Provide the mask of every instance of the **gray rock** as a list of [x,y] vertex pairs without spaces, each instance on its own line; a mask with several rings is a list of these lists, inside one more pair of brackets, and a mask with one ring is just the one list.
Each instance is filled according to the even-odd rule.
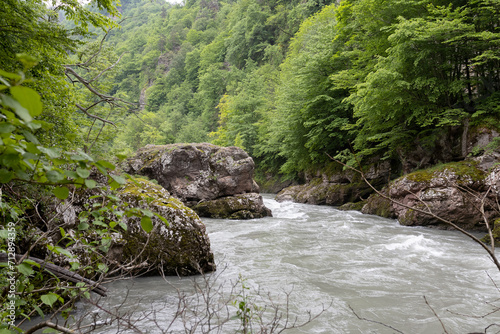
[[[436,216],[445,219],[467,230],[485,231],[486,227],[484,220],[485,216],[488,220],[494,220],[499,214],[495,208],[495,203],[499,193],[495,185],[500,185],[496,173],[500,171],[498,167],[489,174],[478,168],[478,161],[466,161],[449,163],[426,170],[419,171],[408,174],[393,181],[384,191],[395,202],[391,202],[378,195],[374,195],[369,198],[367,204],[363,207],[362,212],[397,218],[401,224],[411,226],[427,226],[448,229],[453,228],[435,217]],[[480,210],[482,198],[485,198],[485,212],[484,217]],[[414,208],[426,211],[432,212],[435,216],[416,211]]]
[[[237,147],[222,147],[206,143],[198,144],[175,144],[159,146],[149,145],[139,150],[136,156],[126,162],[124,170],[130,174],[140,174],[156,180],[175,197],[177,197],[189,207],[196,207],[202,201],[211,201],[232,196],[250,193],[259,193],[259,188],[253,179],[255,166],[253,159],[243,150]],[[244,202],[249,205],[248,209],[256,217],[270,210],[264,210],[263,203],[260,207],[258,202],[249,199]],[[198,212],[203,217],[206,209]],[[213,203],[223,203],[223,201]]]
[[268,216],[272,216],[271,210],[265,207],[261,196],[256,193],[250,193],[246,194],[242,194],[220,198],[215,200],[203,201],[192,208],[203,217],[218,218],[241,219],[247,219],[262,218]]

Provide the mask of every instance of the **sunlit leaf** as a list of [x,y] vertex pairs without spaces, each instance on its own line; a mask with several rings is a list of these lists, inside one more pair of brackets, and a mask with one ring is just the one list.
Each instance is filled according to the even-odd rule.
[[18,271],[22,274],[26,276],[32,275],[34,272],[34,271],[30,265],[26,263],[21,263],[21,264],[17,266]]
[[54,293],[51,293],[43,295],[40,297],[42,302],[47,305],[52,306],[58,299],[59,297],[60,296]]
[[14,86],[9,89],[12,95],[23,107],[27,109],[32,117],[35,117],[41,114],[43,106],[39,94],[31,88],[23,86]]
[[90,171],[87,169],[81,168],[77,168],[76,171],[79,176],[85,179],[89,177],[90,175]]

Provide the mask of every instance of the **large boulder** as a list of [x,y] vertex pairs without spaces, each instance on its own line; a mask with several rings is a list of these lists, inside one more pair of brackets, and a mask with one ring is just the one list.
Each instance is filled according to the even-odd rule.
[[[84,238],[86,242],[100,244],[107,249],[105,257],[99,260],[115,270],[131,273],[146,273],[150,274],[163,273],[167,275],[192,275],[215,270],[214,258],[205,226],[196,213],[174,197],[161,186],[142,178],[134,178],[113,194],[99,189],[83,190],[76,193],[72,203],[58,203],[54,209],[55,217],[49,221],[57,226],[48,228],[59,232],[58,226],[63,226],[67,233],[75,236],[80,235],[77,239]],[[90,253],[80,242],[67,245],[66,250],[82,268],[92,264],[98,255]],[[80,232],[84,216],[86,222],[90,224],[108,224],[112,221],[117,222],[114,233],[105,236],[100,234]],[[153,229],[148,233],[143,229],[140,215],[122,215],[130,207],[138,212],[142,210],[153,213],[152,218]],[[100,210],[102,205],[113,209],[104,211],[93,218],[93,214],[81,216],[88,210]],[[60,244],[61,236],[56,234],[46,240],[46,244]],[[68,258],[52,259],[57,264],[63,266],[68,265]],[[165,221],[156,216],[164,217]]]
[[[237,147],[222,147],[206,143],[197,144],[175,144],[158,146],[149,145],[139,150],[136,156],[127,161],[124,170],[130,174],[136,174],[143,175],[155,180],[172,194],[188,206],[197,209],[199,203],[217,200],[213,205],[224,202],[219,200],[223,198],[227,200],[230,196],[252,193],[256,195],[259,191],[259,187],[253,179],[255,166],[253,159],[243,150]],[[256,217],[261,216],[264,212],[271,213],[263,205],[259,196],[247,196],[248,210]],[[199,210],[199,215],[203,217],[207,210]]]
[[136,182],[127,182],[127,185],[120,190],[119,197],[128,204],[147,209],[166,218],[166,223],[153,215],[153,230],[147,234],[141,227],[141,219],[136,217],[127,218],[127,231],[122,233],[125,242],[123,248],[123,257],[125,261],[135,260],[140,263],[147,263],[147,267],[161,269],[165,274],[176,275],[188,275],[209,272],[215,270],[214,257],[210,247],[210,243],[205,226],[196,213],[191,209],[187,207],[179,200],[171,196],[163,187],[143,179],[136,179]]
[[[397,179],[390,183],[384,191],[393,201],[387,200],[378,195],[371,195],[367,203],[363,208],[361,212],[397,218],[402,225],[415,226],[426,226],[442,228],[451,228],[451,226],[430,215],[414,210],[418,209],[431,212],[435,215],[449,221],[467,230],[474,230],[485,231],[486,227],[484,219],[491,221],[499,215],[495,205],[499,193],[500,179],[498,175],[500,171],[499,167],[486,171],[482,169],[479,161],[470,160],[466,161],[449,163],[424,170],[411,173]],[[484,213],[479,209],[484,206]]]

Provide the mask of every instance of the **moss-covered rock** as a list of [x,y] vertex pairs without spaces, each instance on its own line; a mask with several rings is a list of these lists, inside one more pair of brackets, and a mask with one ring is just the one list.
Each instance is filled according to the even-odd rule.
[[[288,187],[279,192],[275,198],[279,201],[292,201],[302,203],[321,205],[340,206],[346,203],[353,202],[358,202],[368,197],[374,191],[364,181],[359,174],[351,170],[342,170],[342,166],[337,163],[331,163],[318,170],[310,171],[305,174],[306,184]],[[389,179],[391,171],[391,167],[389,163],[383,162],[371,164],[365,174],[368,180],[377,187],[381,187],[385,180]]]
[[367,200],[364,206],[362,207],[361,212],[367,214],[371,214],[380,216],[386,218],[396,218],[396,217],[391,201],[377,194],[372,194]]
[[[492,229],[493,227],[492,233],[495,243],[496,248],[497,247],[500,246],[500,219],[496,219],[493,224]],[[487,244],[491,244],[491,239],[489,234],[487,234],[480,240],[483,242]]]
[[243,194],[225,197],[209,201],[203,201],[193,207],[193,210],[203,217],[235,219],[248,219],[261,218],[272,215],[271,211],[265,207],[261,195],[254,193]]
[[339,210],[348,211],[361,211],[365,204],[365,201],[358,201],[360,202],[352,203],[354,202],[349,202],[342,205],[338,208]]
[[153,215],[153,230],[147,234],[141,227],[141,220],[137,217],[129,217],[126,222],[128,227],[127,231],[121,234],[125,242],[123,248],[123,261],[134,261],[142,264],[147,268],[151,268],[155,271],[162,271],[166,274],[177,275],[188,275],[215,270],[214,258],[210,248],[210,243],[205,226],[194,211],[186,206],[179,200],[173,197],[162,187],[144,179],[136,179],[136,183],[129,181],[119,192],[119,196],[124,203],[149,210],[167,219],[168,224]]
[[[390,209],[401,224],[411,226],[429,226],[441,228],[451,228],[449,225],[430,215],[416,209],[431,212],[437,216],[452,222],[467,230],[485,230],[484,218],[491,219],[497,215],[494,204],[499,192],[492,187],[488,193],[486,192],[490,185],[496,182],[491,179],[492,171],[488,172],[480,168],[478,162],[471,160],[437,165],[428,169],[416,171],[399,178],[390,183],[386,189],[386,193],[395,201],[402,204],[390,203]],[[479,210],[482,198],[485,198],[485,218]],[[377,205],[372,203],[369,212],[379,214],[373,210]],[[381,205],[381,206],[385,212],[386,205]]]

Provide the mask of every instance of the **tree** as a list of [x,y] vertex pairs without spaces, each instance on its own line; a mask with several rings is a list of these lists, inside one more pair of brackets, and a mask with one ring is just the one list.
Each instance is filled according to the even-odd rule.
[[278,155],[284,158],[286,162],[281,168],[281,172],[291,174],[304,170],[316,163],[325,162],[324,152],[335,152],[346,147],[350,136],[342,129],[350,120],[350,107],[342,101],[347,95],[345,90],[337,87],[330,79],[330,75],[337,69],[331,65],[331,59],[338,50],[339,45],[332,43],[336,35],[335,4],[326,7],[320,12],[304,21],[291,43],[289,52],[285,61],[281,66],[281,76],[276,95],[276,113],[272,116],[273,120],[269,128],[268,137],[266,145]]
[[[358,130],[354,145],[360,152],[360,158],[383,152],[386,157],[394,157],[397,153],[403,161],[407,151],[412,151],[415,144],[427,151],[432,150],[443,128],[464,125],[464,136],[468,128],[468,121],[476,116],[478,102],[490,98],[496,89],[494,84],[489,86],[490,92],[485,94],[485,89],[483,76],[489,77],[497,75],[485,68],[492,68],[497,61],[488,56],[497,37],[494,33],[486,33],[472,17],[481,17],[478,13],[488,8],[494,13],[499,9],[494,9],[487,3],[479,1],[471,5],[457,8],[452,6],[444,7],[427,6],[427,11],[420,17],[406,19],[401,17],[391,27],[392,32],[387,39],[390,44],[386,56],[379,57],[376,65],[363,82],[356,85],[356,92],[348,99],[354,106]],[[484,56],[488,59],[485,63],[475,62]],[[486,111],[482,109],[481,113],[496,114],[493,110]],[[488,42],[483,44],[482,37],[486,34]]]

